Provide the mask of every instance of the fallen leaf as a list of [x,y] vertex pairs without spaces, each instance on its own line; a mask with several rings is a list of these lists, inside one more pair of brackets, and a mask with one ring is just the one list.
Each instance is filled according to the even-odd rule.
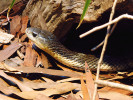
[[25,67],[22,66],[14,68],[17,69],[17,70],[22,72],[25,73],[40,73],[53,75],[60,76],[65,76],[79,78],[81,75],[77,73],[72,72],[74,73],[71,72],[59,70],[47,69],[42,68],[30,67]]
[[23,59],[22,61],[18,56],[14,58],[11,58],[9,59],[19,65],[21,65],[23,63]]
[[71,92],[68,96],[66,100],[77,100],[74,94]]
[[52,87],[42,91],[28,91],[30,92],[26,91],[28,92],[14,93],[17,95],[23,98],[28,99],[34,99],[38,94],[42,94],[48,96],[49,96],[57,94],[61,94],[74,90],[76,88],[78,88],[72,83],[66,82],[64,83],[60,83]]
[[19,49],[22,45],[16,41],[15,41],[10,44],[12,45],[10,45],[6,48],[5,49],[0,51],[0,62],[8,58],[14,53],[15,53],[17,49]]
[[13,68],[13,67],[17,67],[18,65],[18,64],[9,59],[6,59],[4,62],[6,68],[8,68],[6,66],[9,66]]
[[48,60],[46,56],[42,53],[41,52],[41,56],[42,60],[41,58],[42,65],[46,68],[49,68]]
[[12,81],[12,82],[16,83],[21,90],[22,91],[32,91],[34,90],[22,84],[21,82],[14,78],[5,74],[1,69],[0,71],[0,76],[1,76],[7,79]]
[[36,100],[55,100],[53,99],[52,99],[47,96],[44,95],[46,94],[39,94],[33,99]]
[[82,99],[83,98],[83,94],[82,91],[80,91],[75,94],[75,95],[78,100]]
[[13,99],[13,98],[5,96],[1,94],[0,95],[0,100],[16,100],[18,99]]
[[132,92],[125,90],[117,88],[109,87],[107,86],[103,88],[98,90],[98,92],[108,92],[108,91],[112,92],[116,92],[127,95],[131,95],[132,93]]
[[17,51],[17,56],[18,54],[19,58],[24,59],[24,54],[22,53],[18,50]]
[[1,78],[0,79],[0,91],[5,94],[8,95],[13,93],[14,92],[20,92],[20,91],[17,87],[11,86],[9,86],[11,85],[7,83],[9,82],[7,82]]
[[[86,83],[88,91],[89,94],[91,99],[92,99],[94,91],[94,82],[91,71],[90,72],[89,67],[87,63],[85,61],[85,71],[86,79]],[[99,100],[98,94],[97,92],[96,99],[97,100]]]
[[40,77],[43,79],[48,83],[54,83],[54,81],[50,79],[45,77]]
[[133,98],[132,98],[129,96],[115,92],[113,92],[107,91],[109,92],[105,91],[107,92],[97,92],[99,93],[99,97],[104,99],[115,100],[133,100]]
[[37,80],[31,80],[25,79],[23,82],[23,84],[31,88],[35,89],[39,89],[43,88],[41,89],[50,88],[56,85],[57,83],[56,82],[52,82],[48,83],[43,81]]
[[14,36],[14,35],[9,34],[6,32],[4,32],[1,28],[0,30],[0,43],[3,44],[9,43]]
[[37,56],[37,52],[33,49],[32,48],[31,44],[27,44],[26,49],[26,54],[24,60],[24,64],[23,62],[24,66],[26,66],[29,67],[27,66],[31,67],[35,67],[36,63]]
[[25,34],[23,35],[22,35],[20,39],[22,43],[23,42],[24,42],[27,37],[27,35]]
[[13,65],[13,67],[9,65],[12,65],[8,63],[8,64],[1,62],[0,63],[1,64],[3,64],[5,71],[13,72],[17,72],[18,71],[14,68],[18,66],[17,65]]
[[10,23],[10,33],[16,36],[16,33],[20,31],[21,27],[21,17],[17,15],[18,16],[14,16],[14,17]]
[[66,82],[78,80],[80,80],[80,78],[66,78],[68,79],[63,79],[55,82],[58,82],[56,83]]
[[90,100],[90,99],[89,95],[88,90],[84,82],[83,77],[81,77],[81,88],[83,95],[83,99],[86,100]]
[[23,16],[22,19],[22,24],[21,33],[25,33],[26,27],[27,29],[28,20],[28,16]]
[[3,26],[7,25],[9,23],[7,18],[5,19],[1,19],[0,17],[0,25]]

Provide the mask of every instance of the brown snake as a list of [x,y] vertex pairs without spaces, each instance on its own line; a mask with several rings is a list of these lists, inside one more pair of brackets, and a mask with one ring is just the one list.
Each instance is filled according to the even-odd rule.
[[[26,33],[29,39],[30,39],[34,42],[36,46],[43,50],[50,55],[59,62],[73,69],[82,70],[84,70],[85,61],[87,62],[91,70],[95,71],[97,67],[97,63],[99,59],[93,55],[88,55],[81,53],[74,52],[69,50],[61,44],[53,34],[47,31],[36,28],[31,27],[26,29]],[[103,71],[122,71],[133,70],[133,67],[131,66],[130,66],[122,60],[114,58],[107,56],[105,56],[102,64],[100,68]]]

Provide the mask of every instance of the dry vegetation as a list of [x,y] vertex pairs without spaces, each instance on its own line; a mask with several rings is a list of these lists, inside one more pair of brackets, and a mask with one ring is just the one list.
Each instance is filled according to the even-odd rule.
[[[32,48],[33,43],[28,39],[25,33],[25,29],[27,28],[28,20],[28,16],[21,16],[22,9],[26,4],[20,1],[20,2],[14,5],[13,10],[14,10],[10,15],[10,25],[6,17],[6,10],[0,14],[0,24],[1,26],[0,35],[0,89],[1,94],[0,95],[1,100],[12,100],[19,99],[26,100],[24,99],[45,100],[54,100],[52,99],[61,100],[92,100],[94,91],[96,96],[96,100],[133,100],[133,72],[129,73],[128,72],[114,73],[110,73],[106,72],[99,75],[99,68],[98,70],[98,74],[96,78],[95,73],[92,74],[87,64],[85,64],[85,73],[81,72],[77,72],[56,64],[51,64],[47,56],[40,50],[36,50]],[[119,16],[119,17],[113,20],[112,21],[113,16],[110,18],[109,23],[103,25],[93,29],[86,33],[85,35],[89,33],[97,30],[108,26],[107,33],[108,34],[111,32],[111,27],[107,25],[110,25],[116,23],[123,18],[128,18],[133,20],[133,15],[126,15]],[[109,35],[108,35],[107,35],[104,42],[104,46],[101,61],[103,57],[106,45],[107,39]],[[113,12],[111,14],[115,11],[115,4],[112,10]],[[99,85],[97,90],[97,88],[97,84],[101,84]],[[93,79],[96,79],[95,83]],[[107,81],[101,81],[105,79]],[[100,64],[102,62],[99,62],[99,66]]]

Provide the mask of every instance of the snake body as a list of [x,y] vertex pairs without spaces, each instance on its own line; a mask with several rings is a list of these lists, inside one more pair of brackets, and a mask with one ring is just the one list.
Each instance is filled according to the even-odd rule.
[[[37,47],[43,50],[50,55],[59,62],[73,69],[82,70],[84,70],[85,61],[86,61],[88,65],[91,70],[96,70],[97,66],[97,64],[98,60],[100,59],[93,55],[88,55],[81,53],[74,52],[69,50],[59,42],[54,34],[51,33],[47,31],[36,28],[31,27],[26,29],[26,33],[29,39],[30,39],[34,42]],[[128,64],[123,61],[119,60],[121,59],[112,58],[109,56],[105,56],[102,64],[100,68],[103,71],[124,71],[128,70],[133,69],[133,67],[129,66]]]

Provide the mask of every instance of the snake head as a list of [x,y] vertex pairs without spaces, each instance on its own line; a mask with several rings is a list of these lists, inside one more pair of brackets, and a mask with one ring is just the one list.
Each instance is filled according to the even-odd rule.
[[48,40],[46,36],[45,32],[38,28],[28,27],[30,28],[27,28],[25,32],[30,40],[32,40],[35,44],[35,45],[41,49],[45,49],[43,48],[47,47],[47,43],[46,43]]

